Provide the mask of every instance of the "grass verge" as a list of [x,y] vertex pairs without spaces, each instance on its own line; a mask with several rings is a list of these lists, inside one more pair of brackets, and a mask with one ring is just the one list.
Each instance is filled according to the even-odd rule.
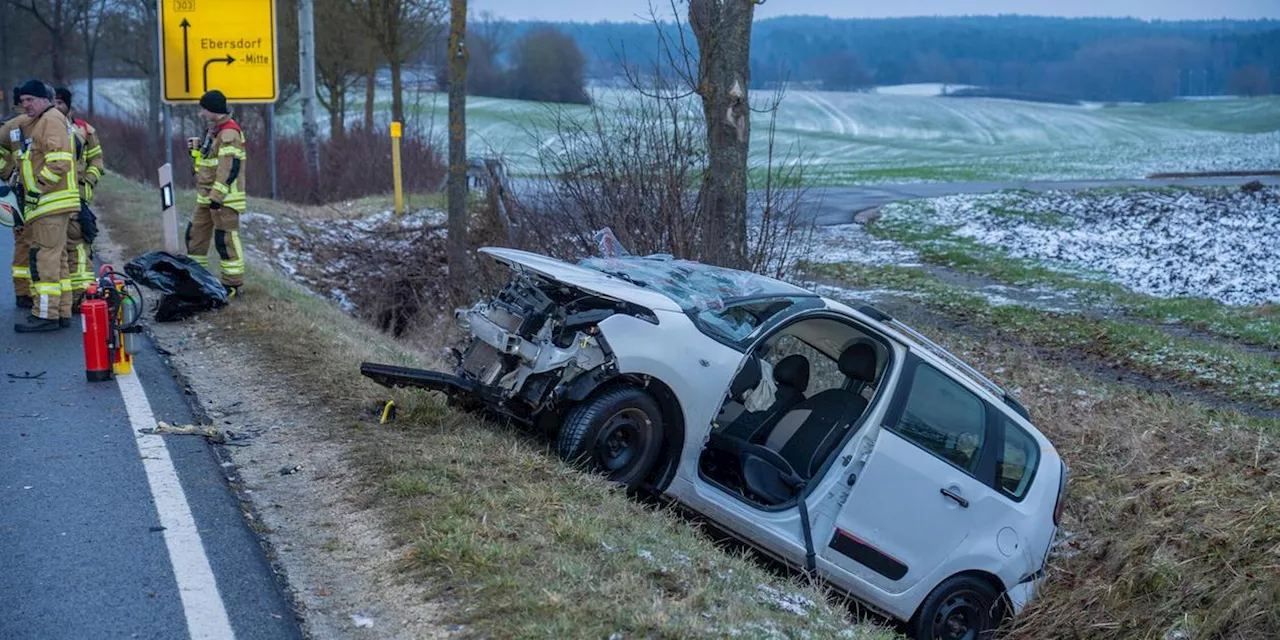
[[[985,277],[1013,286],[1047,286],[1074,293],[1081,302],[1114,308],[1128,315],[1161,323],[1176,323],[1197,330],[1269,348],[1280,348],[1280,305],[1264,305],[1253,307],[1235,307],[1204,298],[1161,298],[1139,293],[1084,272],[1074,273],[1050,269],[1035,261],[1010,257],[1002,248],[983,244],[952,233],[953,228],[930,222],[932,208],[926,201],[905,204],[903,216],[886,216],[867,229],[872,235],[904,244],[917,252],[926,262]],[[1054,223],[1053,218],[1041,214],[1029,219],[1030,214],[1001,208],[996,214],[1013,222]]]
[[[541,440],[450,410],[428,393],[394,392],[402,414],[391,426],[377,425],[369,411],[390,393],[356,374],[361,359],[422,366],[423,358],[342,312],[275,272],[257,263],[250,268],[243,302],[206,317],[218,339],[241,341],[277,382],[296,390],[299,400],[346,416],[316,433],[335,433],[357,442],[350,451],[374,508],[391,515],[387,529],[408,552],[403,559],[404,579],[420,584],[424,598],[440,597],[456,603],[449,622],[463,625],[463,634],[478,637],[796,637],[893,638],[892,632],[850,621],[846,609],[815,586],[778,578],[747,555],[727,552],[689,523],[668,510],[640,505],[599,478],[577,472],[558,461]],[[111,236],[131,256],[159,246],[159,221],[149,214],[155,197],[147,187],[112,177],[105,180],[97,195]]]
[[1229,347],[1172,336],[1154,327],[1102,318],[1042,311],[1015,304],[995,305],[986,298],[959,287],[946,284],[921,269],[905,267],[846,264],[806,265],[810,272],[831,278],[846,286],[900,291],[949,316],[993,330],[999,335],[1033,346],[1090,354],[1144,373],[1156,379],[1175,379],[1205,388],[1220,396],[1270,407],[1280,407],[1280,369],[1273,358],[1243,352]]

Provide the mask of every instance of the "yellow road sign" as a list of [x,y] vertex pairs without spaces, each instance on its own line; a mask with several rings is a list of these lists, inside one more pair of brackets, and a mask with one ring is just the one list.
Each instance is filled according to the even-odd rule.
[[157,0],[159,4],[163,97],[167,103],[196,103],[206,90],[222,90],[229,102],[252,103],[269,103],[277,101],[278,89],[275,0]]

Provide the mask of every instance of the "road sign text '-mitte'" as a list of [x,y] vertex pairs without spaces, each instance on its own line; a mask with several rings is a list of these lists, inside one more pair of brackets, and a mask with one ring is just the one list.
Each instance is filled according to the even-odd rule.
[[278,98],[278,75],[275,0],[158,0],[160,29],[163,96],[167,103],[196,103],[206,90],[221,90],[230,102],[251,103],[272,103]]

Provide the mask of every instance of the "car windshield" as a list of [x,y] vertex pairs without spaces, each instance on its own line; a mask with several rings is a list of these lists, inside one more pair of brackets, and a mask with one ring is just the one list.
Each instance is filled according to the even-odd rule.
[[817,294],[784,282],[752,273],[713,266],[692,261],[676,259],[668,255],[589,258],[579,261],[578,266],[599,271],[643,287],[653,289],[671,298],[705,331],[720,339],[736,344],[746,338],[771,318],[802,301],[817,300]]

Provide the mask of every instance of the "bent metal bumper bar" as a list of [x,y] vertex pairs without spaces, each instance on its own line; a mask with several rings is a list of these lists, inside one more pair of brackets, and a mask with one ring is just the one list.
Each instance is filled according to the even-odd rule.
[[440,372],[389,365],[363,362],[360,369],[362,375],[385,387],[411,387],[439,391],[451,395],[462,393],[470,394],[476,391],[476,382],[457,376]]

